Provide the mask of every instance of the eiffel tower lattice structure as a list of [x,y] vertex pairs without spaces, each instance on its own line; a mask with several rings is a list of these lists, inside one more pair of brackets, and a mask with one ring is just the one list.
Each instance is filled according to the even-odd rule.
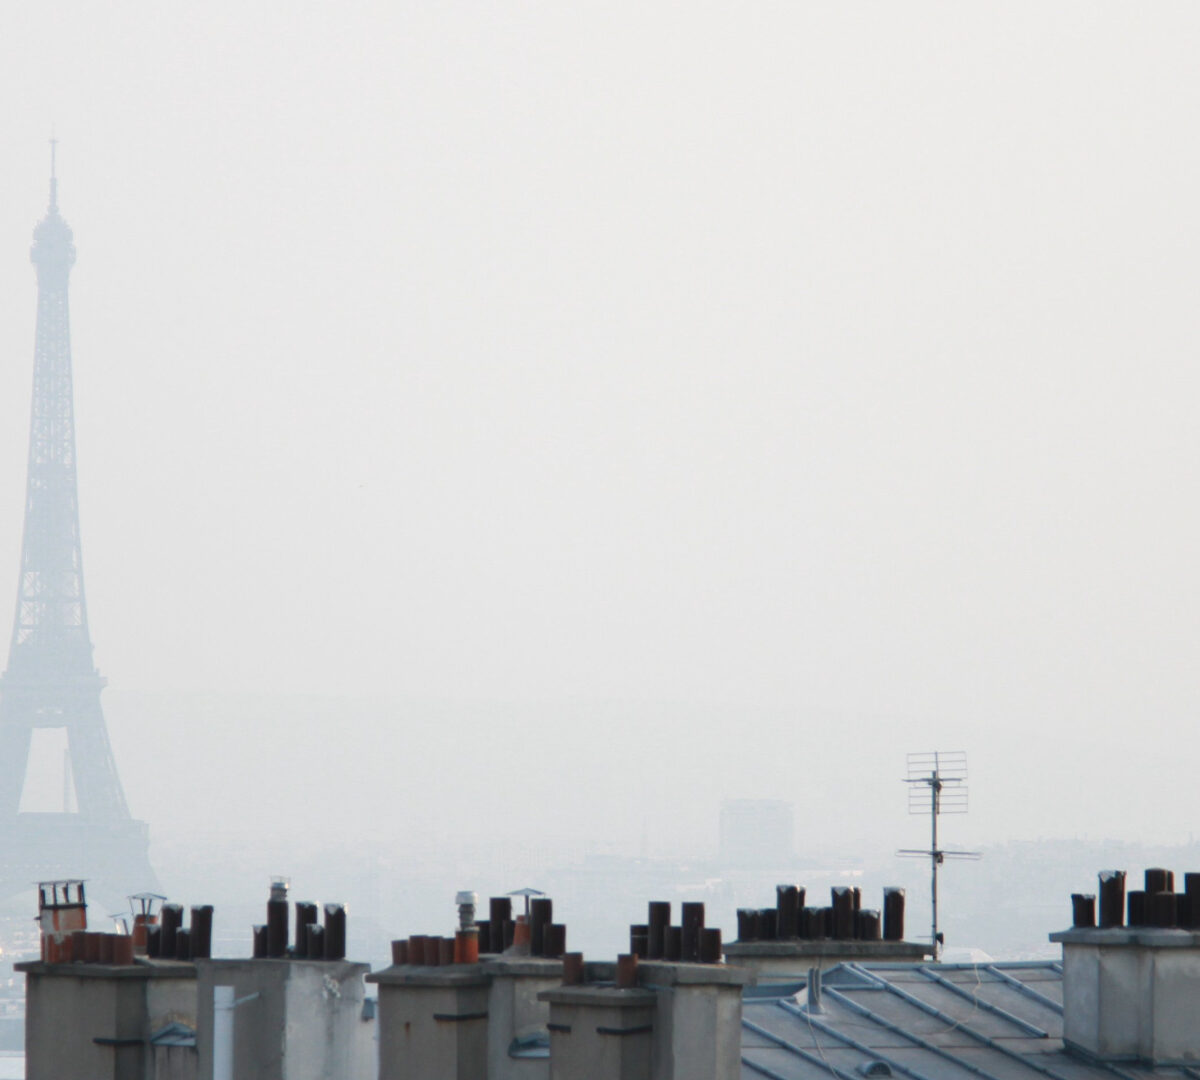
[[[91,893],[114,898],[155,886],[155,876],[148,861],[148,826],[131,818],[111,749],[99,695],[106,682],[94,667],[84,588],[79,521],[68,295],[68,278],[76,256],[72,231],[58,211],[53,141],[49,209],[35,230],[30,258],[37,272],[38,294],[28,471],[18,596],[7,668],[0,680],[0,902],[26,890],[35,881],[61,877],[87,877]],[[21,811],[34,731],[59,728],[66,737],[62,812]]]

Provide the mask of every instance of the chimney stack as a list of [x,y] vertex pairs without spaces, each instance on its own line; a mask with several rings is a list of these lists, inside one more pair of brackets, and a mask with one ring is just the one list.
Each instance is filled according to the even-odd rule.
[[[1049,936],[1051,941],[1062,943],[1063,957],[1064,1044],[1102,1062],[1137,1061],[1157,1066],[1187,1064],[1200,1059],[1200,933],[1192,929],[1192,900],[1200,880],[1189,875],[1184,880],[1191,893],[1175,894],[1173,872],[1153,867],[1145,871],[1145,889],[1125,893],[1125,872],[1104,870],[1099,876],[1099,926],[1094,925],[1094,898],[1088,894],[1072,895],[1073,928]],[[1124,900],[1128,906],[1128,924],[1123,918]]]

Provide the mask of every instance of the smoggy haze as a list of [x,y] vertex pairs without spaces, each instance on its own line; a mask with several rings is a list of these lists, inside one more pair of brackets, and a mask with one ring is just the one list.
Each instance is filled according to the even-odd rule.
[[[601,839],[607,811],[617,842],[634,843],[644,819],[714,835],[716,802],[725,795],[791,798],[804,815],[838,799],[858,803],[852,835],[913,840],[898,781],[906,749],[967,748],[973,764],[973,810],[961,836],[1116,835],[1184,839],[1195,821],[1194,762],[1200,744],[1200,10],[1191,4],[147,4],[16,5],[0,40],[0,624],[7,628],[17,583],[36,281],[27,262],[46,199],[47,137],[59,138],[60,202],[80,252],[71,280],[84,553],[98,667],[110,678],[109,724],[133,813],[183,831],[195,815],[249,812],[247,745],[273,730],[285,733],[273,797],[301,801],[313,777],[285,779],[323,752],[310,730],[288,742],[287,705],[262,725],[186,696],[187,737],[210,739],[186,778],[151,775],[171,732],[155,710],[190,692],[502,704],[505,766],[535,761],[548,799],[582,795]],[[456,751],[453,707],[346,705],[347,746],[333,777],[377,785],[361,804],[397,828],[444,789],[436,764]],[[405,760],[415,737],[429,768],[389,796],[386,762]],[[485,720],[465,753],[471,777],[485,777]],[[689,769],[661,769],[661,755],[684,741]],[[527,758],[521,715],[534,715],[539,747]]]

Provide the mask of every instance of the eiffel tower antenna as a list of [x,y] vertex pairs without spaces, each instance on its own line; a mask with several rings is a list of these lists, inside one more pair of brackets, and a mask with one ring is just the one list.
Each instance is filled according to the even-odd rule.
[[[89,877],[96,892],[121,896],[156,883],[149,864],[147,826],[130,815],[111,750],[99,695],[106,682],[94,667],[85,598],[79,520],[67,279],[76,257],[72,231],[57,210],[56,139],[51,139],[50,209],[35,229],[30,258],[37,272],[38,293],[29,455],[18,593],[7,668],[0,680],[0,901],[21,891],[32,881],[54,877]],[[65,732],[69,765],[63,800],[74,812],[32,813],[21,810],[33,732],[53,728]]]
[[57,187],[56,164],[56,152],[58,141],[54,134],[52,128],[52,134],[49,141],[51,153],[50,188],[50,194],[49,209],[51,213],[57,213]]

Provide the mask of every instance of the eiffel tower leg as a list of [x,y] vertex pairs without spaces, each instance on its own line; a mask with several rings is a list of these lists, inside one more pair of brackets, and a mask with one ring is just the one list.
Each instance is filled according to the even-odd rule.
[[74,779],[78,813],[89,819],[129,818],[129,814],[116,768],[99,703],[83,707],[82,714],[66,725],[72,775]]
[[31,728],[26,724],[5,715],[5,710],[0,705],[0,816],[15,815],[18,811],[23,791],[25,774],[27,768],[31,738]]

